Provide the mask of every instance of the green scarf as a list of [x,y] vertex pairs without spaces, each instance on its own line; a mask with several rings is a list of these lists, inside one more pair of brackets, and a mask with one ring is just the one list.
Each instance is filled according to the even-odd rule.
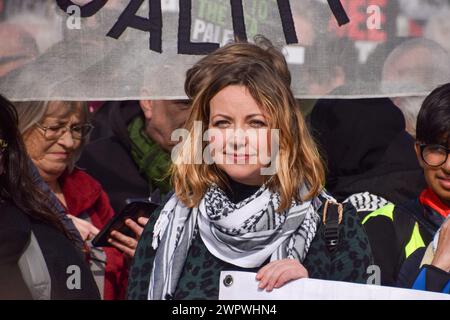
[[171,190],[170,178],[166,177],[171,163],[170,155],[148,137],[145,131],[145,123],[142,117],[138,116],[129,123],[128,128],[128,132],[132,143],[131,150],[131,154],[134,161],[138,166],[140,173],[145,176],[149,184],[149,187],[152,193],[156,188],[160,189],[161,194],[165,194]]

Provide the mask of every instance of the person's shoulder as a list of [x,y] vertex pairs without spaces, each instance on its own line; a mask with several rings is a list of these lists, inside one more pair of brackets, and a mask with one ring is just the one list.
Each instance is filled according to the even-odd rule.
[[[325,197],[320,196],[319,198],[322,202],[322,204],[317,211],[320,217],[320,221],[318,231],[318,236],[314,239],[327,242],[327,238],[330,234],[334,234],[336,229],[337,242],[351,242],[355,240],[366,240],[366,236],[362,224],[361,218],[358,214],[356,208],[349,202],[339,203],[334,201],[333,197]],[[329,201],[328,205],[325,201]],[[334,211],[335,215],[332,215]],[[328,236],[324,235],[328,233]]]
[[366,191],[362,192],[353,194],[346,199],[345,199],[344,203],[349,202],[355,207],[359,217],[360,216],[362,220],[369,214],[391,203],[391,202],[384,198],[378,195]]
[[[320,230],[323,234],[328,228],[338,228],[339,232],[339,241],[344,240],[347,242],[355,240],[366,242],[366,235],[362,224],[362,220],[355,207],[352,203],[348,201],[343,203],[334,202],[334,198],[330,197],[325,198],[321,197],[323,203],[318,212],[321,216],[321,220]],[[327,215],[334,209],[330,209],[330,204],[327,206],[324,205],[327,200],[332,202],[339,218],[339,223],[335,226],[333,225],[334,221],[330,220]]]
[[[324,216],[328,211],[333,210],[331,209],[334,205],[338,211],[342,209],[342,217],[351,216],[357,217],[357,210],[352,203],[348,201],[340,203],[332,196],[328,193],[324,191],[318,195],[312,200],[315,205],[316,209],[316,213],[321,217],[321,220],[323,220]],[[345,219],[341,219],[341,223],[345,223]]]
[[144,240],[149,240],[153,238],[153,233],[155,225],[160,216],[162,211],[165,209],[167,209],[166,206],[170,202],[174,201],[178,202],[179,201],[175,193],[171,192],[164,196],[159,206],[152,214],[149,221],[144,228],[141,238],[142,241],[139,242],[144,242]]
[[409,200],[408,200],[396,205],[393,210],[392,217],[393,224],[398,228],[403,229],[407,224],[411,230],[415,224],[420,220],[421,221],[426,220],[423,215],[423,207],[418,198],[414,198]]
[[381,224],[394,226],[410,224],[415,221],[414,216],[422,211],[421,206],[417,198],[414,198],[401,203],[397,204],[390,203],[375,210],[367,213],[362,216],[362,224],[366,226],[375,225],[379,226]]
[[21,229],[26,230],[30,230],[30,223],[29,219],[25,213],[14,204],[8,201],[0,202],[1,213],[0,216],[0,230],[7,229],[13,229],[17,230]]
[[117,136],[113,135],[109,136],[100,138],[88,143],[88,144],[84,146],[83,151],[83,153],[82,158],[86,153],[89,155],[101,155],[100,151],[107,150],[111,148],[114,148],[114,152],[115,151],[119,149],[124,149],[124,148],[120,140]]
[[75,167],[68,175],[68,177],[71,177],[72,179],[79,180],[83,182],[92,183],[99,183],[96,179],[89,174],[85,169],[79,167]]
[[[62,179],[62,188],[70,211],[72,210],[77,213],[83,212],[88,209],[94,209],[96,214],[100,215],[103,222],[104,223],[115,214],[111,206],[109,198],[100,181],[99,181],[84,170],[75,167],[72,172]],[[107,219],[104,222],[103,219]]]
[[423,207],[418,197],[417,197],[404,201],[400,203],[395,206],[394,214],[399,215],[404,215],[411,216],[416,214],[417,213],[422,213],[423,211]]
[[98,193],[104,190],[99,181],[93,177],[83,169],[76,167],[70,172],[66,174],[63,178],[63,188],[65,189],[66,184],[69,184],[73,188],[81,188],[87,190],[91,190],[92,192],[97,191],[94,193]]
[[364,224],[379,219],[383,220],[386,219],[391,222],[393,221],[394,213],[396,207],[394,204],[390,203],[386,205],[373,211],[366,214],[365,213],[362,222]]
[[[312,278],[341,281],[346,281],[363,283],[367,280],[366,270],[373,260],[372,254],[368,239],[355,208],[351,203],[344,203],[342,206],[342,217],[338,225],[335,220],[331,221],[320,222],[316,235],[311,244],[305,261],[305,265]],[[323,204],[318,211],[321,218],[323,220],[325,208]],[[330,241],[335,241],[336,245],[332,245]]]
[[9,202],[4,202],[0,204],[0,243],[3,243],[0,247],[0,261],[4,262],[9,259],[13,259],[18,258],[29,241],[31,233],[31,225],[30,220],[27,215],[16,206]]

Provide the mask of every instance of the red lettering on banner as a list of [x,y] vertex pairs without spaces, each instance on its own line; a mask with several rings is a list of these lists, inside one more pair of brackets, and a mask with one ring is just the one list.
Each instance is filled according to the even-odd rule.
[[409,24],[409,35],[412,37],[422,37],[423,35],[423,27],[416,22],[414,21],[410,21]]
[[[368,0],[364,1],[344,0],[340,1],[350,17],[350,23],[344,26],[338,27],[335,20],[330,18],[329,26],[329,30],[339,37],[346,37],[356,41],[365,41],[384,42],[387,38],[386,31],[384,27],[386,23],[386,14],[387,0]],[[380,9],[380,19],[381,25],[380,29],[368,29],[367,22],[373,13],[367,13],[367,8],[372,5],[377,5]]]

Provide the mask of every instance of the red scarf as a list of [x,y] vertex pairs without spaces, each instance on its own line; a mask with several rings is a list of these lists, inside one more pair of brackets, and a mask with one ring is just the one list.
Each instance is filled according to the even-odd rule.
[[[113,217],[114,211],[110,205],[108,197],[98,181],[80,169],[75,168],[70,174],[66,173],[61,176],[59,180],[67,205],[68,213],[78,216],[84,212],[88,213],[93,225],[100,229]],[[104,300],[115,300],[124,299],[127,287],[128,271],[127,261],[122,253],[112,247],[106,247],[105,250],[107,261],[105,272],[104,295]]]
[[421,192],[419,199],[421,203],[429,207],[439,214],[445,218],[447,218],[450,213],[450,207],[444,204],[434,192],[432,189],[428,188]]

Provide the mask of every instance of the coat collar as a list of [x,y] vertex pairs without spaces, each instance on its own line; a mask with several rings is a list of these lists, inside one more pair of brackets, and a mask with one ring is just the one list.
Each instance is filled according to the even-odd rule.
[[93,206],[101,195],[102,189],[100,183],[83,171],[77,168],[76,168],[71,172],[66,171],[59,179],[59,180],[67,205],[68,212],[76,217]]

